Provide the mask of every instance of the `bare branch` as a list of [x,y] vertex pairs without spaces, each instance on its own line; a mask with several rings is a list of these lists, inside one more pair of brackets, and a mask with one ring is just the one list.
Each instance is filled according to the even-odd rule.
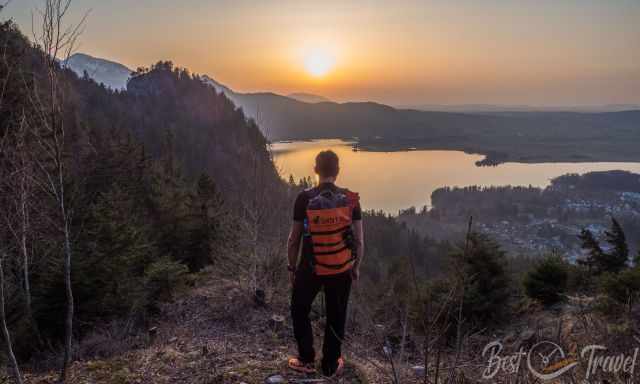
[[10,361],[12,369],[14,373],[14,377],[17,384],[22,384],[23,382],[22,376],[14,353],[12,347],[12,343],[6,320],[5,307],[4,278],[4,274],[3,265],[5,257],[4,250],[0,249],[0,319],[6,352]]

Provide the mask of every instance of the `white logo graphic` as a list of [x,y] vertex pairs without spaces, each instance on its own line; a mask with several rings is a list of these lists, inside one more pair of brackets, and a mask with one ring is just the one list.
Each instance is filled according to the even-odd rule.
[[555,379],[574,367],[579,363],[574,359],[568,359],[560,346],[550,341],[543,341],[533,346],[529,352],[527,358],[527,365],[531,373],[538,378],[545,381]]
[[498,373],[507,374],[517,374],[520,370],[523,359],[526,355],[527,367],[532,375],[544,382],[556,379],[573,369],[580,364],[584,367],[584,383],[589,383],[589,379],[598,372],[615,376],[622,374],[628,376],[634,376],[636,363],[640,354],[640,348],[635,348],[630,355],[624,353],[614,354],[607,354],[607,348],[600,345],[589,345],[582,348],[579,361],[575,353],[568,356],[558,344],[550,341],[543,341],[536,344],[526,353],[521,347],[517,352],[507,355],[503,355],[504,346],[501,342],[495,341],[486,345],[481,356],[488,357],[487,365],[482,374],[482,378],[486,380],[493,379]]

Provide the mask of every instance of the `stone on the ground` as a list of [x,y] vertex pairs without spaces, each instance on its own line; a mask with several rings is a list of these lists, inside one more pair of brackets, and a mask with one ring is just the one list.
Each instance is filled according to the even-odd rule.
[[425,367],[423,366],[418,365],[412,367],[412,370],[417,377],[424,377],[425,373]]
[[281,333],[284,330],[285,326],[285,317],[280,315],[275,314],[274,313],[269,320],[269,325],[272,331],[277,334]]
[[276,374],[277,375],[272,375],[266,378],[265,380],[265,384],[276,384],[285,383],[285,379],[282,375]]
[[281,315],[273,314],[270,319],[270,324],[273,325],[280,325],[284,323],[285,321],[285,317]]

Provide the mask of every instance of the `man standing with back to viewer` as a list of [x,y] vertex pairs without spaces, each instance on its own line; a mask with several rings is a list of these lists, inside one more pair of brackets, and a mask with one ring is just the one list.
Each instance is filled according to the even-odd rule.
[[[344,360],[341,353],[341,345],[344,337],[347,308],[352,281],[357,281],[364,248],[362,218],[358,194],[334,185],[339,172],[339,158],[333,151],[323,151],[318,154],[315,160],[315,172],[319,178],[318,186],[300,192],[295,202],[293,222],[288,242],[288,267],[292,289],[291,311],[293,322],[294,334],[298,349],[298,357],[289,359],[289,367],[294,370],[306,373],[315,373],[315,356],[313,332],[309,316],[312,304],[319,291],[324,290],[326,317],[321,366],[323,375],[330,376],[341,374],[344,367]],[[297,259],[302,244],[301,260]]]

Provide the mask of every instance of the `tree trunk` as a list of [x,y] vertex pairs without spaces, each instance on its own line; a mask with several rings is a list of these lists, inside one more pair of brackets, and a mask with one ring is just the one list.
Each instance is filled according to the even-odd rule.
[[23,263],[23,274],[25,294],[26,309],[28,317],[31,320],[32,313],[30,281],[29,276],[29,264],[27,246],[26,219],[23,215],[22,230],[20,241],[20,247],[22,255]]
[[[43,342],[37,324],[33,315],[32,304],[32,300],[30,280],[29,257],[27,246],[27,239],[29,227],[28,221],[29,221],[27,202],[27,184],[26,175],[23,174],[21,182],[20,201],[21,230],[20,237],[20,250],[22,254],[23,268],[23,275],[25,295],[25,309],[27,318],[31,325],[39,344],[42,346]],[[25,168],[24,161],[21,165]]]
[[30,277],[28,253],[26,243],[27,235],[23,232],[21,236],[21,249],[23,261],[23,273],[25,296],[25,307],[27,318],[30,322],[35,333],[39,343],[41,343],[41,339],[39,331],[33,315],[32,306],[32,299],[30,283]]
[[402,327],[402,333],[400,347],[400,351],[399,360],[401,365],[404,363],[405,347],[407,335],[407,331],[409,314],[409,304],[408,299],[405,304],[404,317]]
[[17,384],[23,384],[22,378],[18,364],[14,353],[12,347],[12,343],[6,321],[5,309],[4,282],[3,260],[4,258],[0,256],[0,321],[1,325],[6,348],[6,352],[12,368],[15,380]]
[[[64,273],[67,307],[65,322],[65,336],[64,359],[60,376],[60,381],[64,383],[67,379],[69,367],[72,357],[72,335],[73,327],[74,301],[71,280],[71,249],[69,227],[68,220],[65,215],[64,221],[65,221],[64,230],[65,241],[64,246],[65,254]],[[65,214],[63,202],[62,205],[62,211]]]
[[[462,329],[463,315],[464,301],[466,290],[466,285],[467,283],[463,268],[461,268],[460,285],[461,289],[458,312],[456,338],[456,351],[454,363],[451,368],[447,382],[454,381],[455,375],[462,351]],[[471,215],[469,219],[463,255],[463,264],[466,260],[468,255],[473,218]]]

